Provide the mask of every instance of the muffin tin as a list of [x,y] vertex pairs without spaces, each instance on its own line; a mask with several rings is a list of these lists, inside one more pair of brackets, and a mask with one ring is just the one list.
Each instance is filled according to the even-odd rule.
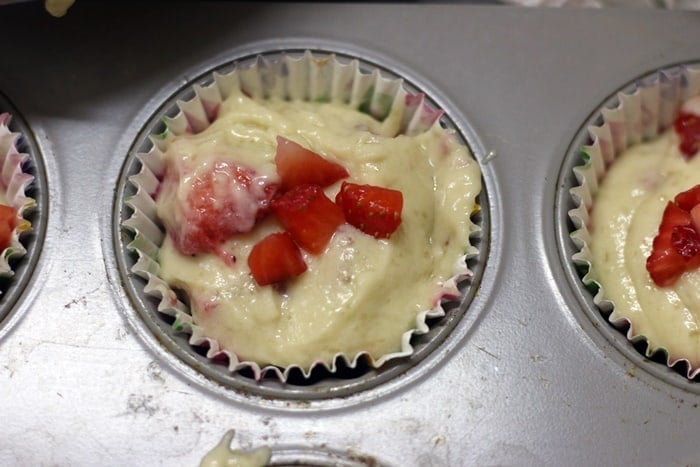
[[[282,462],[335,463],[324,452],[369,465],[612,464],[688,464],[698,461],[695,436],[699,428],[697,383],[643,357],[596,314],[570,266],[563,209],[567,170],[575,163],[573,153],[592,114],[630,80],[669,65],[699,60],[697,14],[643,10],[546,10],[464,5],[294,4],[165,3],[94,5],[79,1],[62,20],[48,17],[35,2],[3,7],[0,26],[7,36],[25,38],[5,50],[0,72],[0,89],[16,106],[46,168],[46,181],[38,190],[47,197],[34,226],[45,223],[46,233],[30,281],[0,331],[0,395],[5,403],[0,445],[0,464],[115,465],[196,465],[229,429],[236,429],[235,448],[269,445],[275,453],[298,452]],[[330,388],[322,382],[286,387],[265,381],[262,386],[210,373],[211,365],[197,354],[179,355],[166,331],[154,332],[131,289],[117,223],[125,163],[153,115],[160,114],[173,95],[214,67],[269,48],[332,50],[361,58],[408,79],[442,107],[473,150],[484,174],[488,234],[480,243],[481,279],[463,314],[414,366],[398,367],[389,377],[360,375]]]

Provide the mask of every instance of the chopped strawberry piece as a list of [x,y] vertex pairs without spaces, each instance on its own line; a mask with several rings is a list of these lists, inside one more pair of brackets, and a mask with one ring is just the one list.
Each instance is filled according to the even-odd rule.
[[685,259],[680,255],[672,250],[667,250],[663,253],[652,252],[652,255],[647,259],[646,266],[651,278],[658,286],[663,287],[671,285],[682,275],[685,270]]
[[691,158],[697,153],[700,148],[700,116],[687,112],[680,111],[674,122],[674,128],[680,139],[679,149],[687,158]]
[[281,224],[299,246],[314,254],[323,252],[337,228],[345,222],[342,210],[327,197],[319,185],[299,185],[272,201],[272,210],[279,220]]
[[252,274],[257,283],[262,286],[280,282],[296,277],[306,271],[307,267],[300,250],[289,235],[285,233],[274,233],[267,236],[253,246],[248,258],[248,264]]
[[668,202],[662,216],[662,220],[659,229],[660,233],[668,233],[669,235],[673,227],[690,225],[693,222],[689,212],[673,202]]
[[17,215],[17,211],[12,207],[4,205],[0,205],[0,251],[5,250],[10,244],[13,230],[16,226]]
[[674,202],[669,202],[664,210],[658,233],[653,241],[651,254],[647,259],[646,267],[653,281],[660,287],[672,285],[685,272],[700,267],[700,236],[697,226],[700,222],[700,184],[676,196]]
[[336,202],[342,209],[348,223],[356,227],[362,231],[377,238],[389,238],[397,229],[401,223],[401,213],[403,205],[403,197],[401,191],[369,185],[360,185],[344,181],[336,197]]
[[[276,193],[277,185],[269,181],[267,177],[258,175],[253,169],[234,163],[218,161],[209,171],[195,175],[190,183],[186,198],[186,203],[179,207],[181,220],[166,222],[166,228],[173,238],[180,252],[187,255],[209,252],[215,253],[222,257],[227,263],[231,263],[231,256],[221,250],[221,245],[235,234],[250,231],[267,210],[271,199]],[[184,176],[177,173],[177,169],[169,167],[163,182],[161,193],[176,190]]]
[[296,186],[307,184],[313,184],[326,187],[341,179],[348,177],[348,172],[342,165],[328,160],[314,152],[284,137],[278,136],[276,140],[278,144],[275,159],[277,170],[281,180],[281,190],[286,191]]

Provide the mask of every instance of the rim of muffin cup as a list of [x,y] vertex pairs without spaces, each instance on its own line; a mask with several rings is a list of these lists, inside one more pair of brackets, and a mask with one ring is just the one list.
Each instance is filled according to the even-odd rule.
[[343,449],[333,448],[324,444],[319,446],[305,446],[293,444],[275,443],[264,443],[245,449],[236,446],[240,444],[236,439],[236,429],[229,429],[212,449],[205,456],[215,451],[217,459],[223,453],[241,455],[244,461],[250,460],[251,464],[260,459],[268,458],[266,466],[290,466],[294,465],[348,467],[381,467],[387,465],[375,456],[362,453],[354,449]]
[[[402,120],[402,133],[409,134],[425,131],[434,125],[440,125],[456,135],[457,140],[469,149],[475,162],[472,149],[455,124],[437,107],[432,99],[400,76],[357,55],[318,49],[301,48],[260,51],[216,67],[187,84],[178,92],[161,107],[146,126],[148,135],[144,144],[134,146],[130,156],[137,159],[138,173],[131,173],[123,189],[126,195],[120,208],[120,230],[129,236],[126,254],[132,257],[126,277],[130,280],[140,277],[142,292],[147,296],[133,303],[140,313],[147,312],[138,305],[146,303],[163,322],[149,327],[152,332],[168,334],[167,339],[180,345],[184,334],[189,348],[182,349],[187,356],[191,366],[193,356],[199,369],[219,380],[222,361],[229,376],[239,375],[257,382],[271,378],[284,384],[290,382],[306,385],[337,377],[355,379],[378,369],[397,365],[414,357],[414,341],[424,338],[433,339],[434,322],[445,318],[450,331],[457,324],[451,315],[464,312],[475,294],[482,267],[479,248],[483,234],[481,226],[488,222],[488,212],[469,214],[471,225],[470,241],[465,255],[455,261],[459,266],[450,280],[446,281],[442,296],[435,307],[417,314],[415,328],[402,334],[401,351],[385,355],[373,362],[364,351],[354,355],[337,354],[331,363],[317,362],[306,368],[294,365],[284,368],[247,361],[240,361],[234,353],[221,348],[218,342],[205,336],[193,322],[188,310],[186,296],[158,278],[156,256],[164,235],[164,229],[154,213],[153,197],[164,165],[158,154],[163,152],[172,136],[188,131],[205,129],[215,118],[216,107],[229,93],[232,86],[241,86],[248,95],[265,98],[281,91],[275,80],[283,68],[285,76],[296,74],[304,80],[306,88],[282,83],[286,99],[319,100],[338,100],[380,119],[384,117],[398,99],[406,99],[407,107]],[[488,206],[483,187],[475,199],[483,208]],[[219,365],[213,373],[201,366],[203,360]],[[434,348],[434,343],[428,341],[419,345]],[[477,278],[470,267],[476,263]],[[445,338],[449,331],[438,336]]]
[[[577,161],[572,169],[573,180],[567,194],[569,208],[566,214],[569,223],[568,240],[573,246],[568,254],[577,275],[579,284],[599,315],[608,323],[615,333],[623,336],[625,341],[634,348],[627,356],[639,355],[643,367],[656,375],[675,384],[674,374],[684,376],[681,385],[696,382],[700,373],[700,365],[694,368],[688,359],[682,356],[672,356],[662,345],[652,346],[647,337],[637,332],[632,321],[616,312],[615,305],[605,294],[605,289],[595,278],[595,269],[589,247],[590,233],[588,226],[590,212],[594,204],[599,185],[609,168],[623,151],[637,144],[652,141],[673,126],[673,122],[683,102],[692,97],[700,95],[700,62],[686,62],[663,67],[639,77],[618,90],[595,112],[581,130],[572,150]],[[658,371],[660,363],[665,365],[672,373]]]

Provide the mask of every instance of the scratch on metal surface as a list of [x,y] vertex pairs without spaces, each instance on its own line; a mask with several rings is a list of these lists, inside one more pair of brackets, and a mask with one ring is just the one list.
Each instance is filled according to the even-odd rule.
[[8,371],[8,378],[11,379],[14,375],[15,372],[13,368],[11,368],[9,364],[6,364],[2,366]]
[[63,306],[64,308],[69,309],[74,305],[80,304],[87,307],[87,297],[99,291],[104,286],[100,285],[93,289],[86,292],[80,297],[71,300]]
[[62,347],[67,347],[79,349],[83,349],[104,350],[108,351],[129,352],[140,352],[140,349],[131,349],[120,347],[96,346],[76,343],[62,342],[58,342],[50,340],[43,340],[31,349],[30,354],[37,348],[48,344],[57,346]]
[[483,347],[477,346],[475,346],[477,349],[498,360],[500,360],[500,357],[490,352]]
[[85,296],[81,296],[83,297],[73,299],[64,305],[64,308],[69,309],[74,305],[76,305],[79,303],[85,306],[87,305],[87,301]]

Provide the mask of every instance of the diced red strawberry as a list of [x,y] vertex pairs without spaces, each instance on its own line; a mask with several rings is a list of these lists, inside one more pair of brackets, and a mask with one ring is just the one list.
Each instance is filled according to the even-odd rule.
[[653,251],[647,260],[646,265],[647,270],[655,284],[661,287],[672,285],[685,271],[685,259],[681,256],[671,249],[661,252]]
[[695,219],[700,216],[700,184],[676,196],[674,202],[669,202],[664,210],[658,233],[653,241],[651,254],[647,259],[646,267],[653,281],[660,287],[671,285],[685,272],[700,267],[700,238]]
[[275,159],[278,174],[281,180],[281,190],[286,191],[296,186],[307,184],[313,184],[326,187],[341,179],[348,177],[348,172],[342,165],[328,160],[314,152],[284,137],[278,136],[276,140],[278,144]]
[[362,231],[377,238],[389,238],[397,229],[401,223],[401,213],[403,205],[403,197],[401,191],[369,185],[360,185],[343,181],[341,188],[336,197],[336,202],[341,208],[348,223],[356,227]]
[[345,222],[341,209],[327,197],[319,185],[299,185],[272,201],[272,210],[279,220],[281,224],[299,246],[314,254],[323,252],[337,228]]
[[17,211],[12,207],[4,205],[0,205],[0,251],[5,250],[10,245],[12,233],[15,227],[16,227]]
[[670,235],[672,228],[676,226],[685,226],[691,224],[692,220],[690,213],[673,202],[668,202],[662,216],[662,220],[659,229],[660,233],[666,233]]
[[280,282],[296,277],[306,271],[307,267],[299,248],[287,233],[274,233],[267,236],[253,246],[248,258],[248,265],[254,278],[258,284],[262,286]]
[[680,111],[674,122],[674,128],[680,139],[679,150],[688,158],[692,157],[697,153],[700,148],[700,116],[696,115],[693,113]]
[[[173,238],[180,252],[187,255],[209,252],[216,253],[227,262],[231,262],[231,256],[221,250],[221,244],[228,240],[235,234],[250,231],[268,208],[270,201],[277,191],[277,185],[269,181],[267,177],[258,175],[253,169],[242,165],[219,160],[211,169],[194,177],[189,186],[185,204],[180,206],[182,222],[166,222],[166,227]],[[177,173],[175,169],[169,168],[164,179],[162,191],[175,191],[181,182],[182,175]],[[169,183],[174,185],[166,188]]]

